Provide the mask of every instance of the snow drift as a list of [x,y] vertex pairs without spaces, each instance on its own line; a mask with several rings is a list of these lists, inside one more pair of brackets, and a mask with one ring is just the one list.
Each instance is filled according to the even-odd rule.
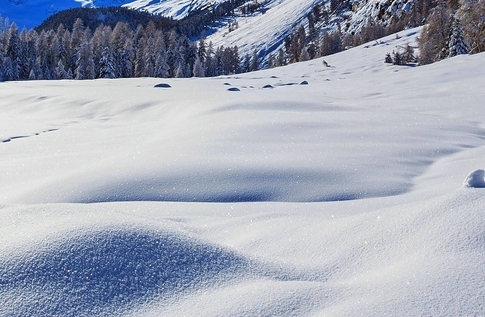
[[[423,67],[402,67],[383,64],[385,53],[408,42],[413,44],[418,30],[411,30],[325,58],[332,67],[323,67],[321,59],[253,73],[215,78],[13,82],[0,83],[0,176],[0,316],[63,316],[67,315],[132,316],[269,316],[430,315],[434,316],[485,315],[483,277],[485,212],[482,185],[485,129],[482,107],[483,55],[462,56]],[[163,82],[171,88],[154,88]]]

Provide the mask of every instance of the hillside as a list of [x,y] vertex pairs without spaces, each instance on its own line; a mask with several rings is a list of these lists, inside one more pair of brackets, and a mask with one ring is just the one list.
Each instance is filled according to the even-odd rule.
[[408,43],[414,45],[420,29],[412,29],[326,57],[328,68],[319,59],[263,71],[214,78],[33,81],[0,83],[0,218],[0,316],[399,316],[458,316],[485,315],[483,273],[485,262],[483,172],[485,117],[483,111],[484,54],[463,55],[419,68],[384,64],[384,54]]
[[[230,5],[235,7],[233,14],[222,18],[217,17],[205,32],[206,37],[216,46],[239,46],[241,56],[258,51],[261,58],[266,59],[269,54],[274,53],[282,47],[284,39],[299,25],[308,26],[307,13],[313,13],[317,4],[325,14],[325,18],[316,25],[319,32],[340,29],[346,33],[358,33],[361,28],[369,22],[381,24],[385,26],[404,18],[411,10],[413,6],[412,0],[408,2],[381,0],[347,2],[304,0],[294,1],[290,0],[240,1],[175,0],[155,1],[142,0],[131,2],[126,2],[122,0],[87,1],[55,1],[27,0],[20,2],[16,2],[9,0],[1,0],[0,13],[1,17],[9,17],[9,22],[16,22],[20,29],[24,27],[31,28],[36,27],[44,21],[44,25],[49,25],[48,18],[53,14],[69,9],[83,7],[88,8],[97,7],[120,6],[144,12],[180,20],[194,14],[204,12],[208,13],[213,12],[221,5]],[[72,17],[63,23],[71,26],[76,17]],[[203,32],[195,34],[195,40]],[[422,21],[415,24],[419,25]]]

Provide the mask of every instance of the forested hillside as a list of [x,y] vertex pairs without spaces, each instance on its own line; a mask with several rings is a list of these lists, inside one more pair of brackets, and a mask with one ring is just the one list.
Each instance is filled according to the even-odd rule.
[[[383,61],[396,64],[428,64],[441,59],[461,54],[477,53],[485,50],[485,0],[458,1],[450,0],[437,3],[429,0],[417,0],[411,3],[406,10],[398,10],[394,3],[381,3],[377,6],[380,13],[374,16],[370,13],[365,23],[349,16],[349,12],[360,12],[366,8],[364,4],[356,2],[352,6],[348,0],[316,1],[300,22],[282,33],[275,32],[272,39],[267,39],[270,48],[258,42],[254,27],[249,21],[240,29],[239,22],[242,17],[250,21],[255,19],[267,23],[260,26],[266,32],[276,25],[264,14],[274,3],[270,1],[229,0],[218,5],[194,12],[180,21],[126,8],[71,9],[56,13],[34,30],[19,30],[15,23],[1,23],[0,36],[0,80],[77,79],[143,77],[198,77],[247,72],[268,67],[276,67],[332,54],[400,31],[407,28],[426,24],[417,47],[408,46],[397,48],[392,48]],[[224,27],[228,27],[227,33],[222,38],[218,37]],[[297,2],[285,2],[288,11]],[[232,21],[227,25],[220,21]],[[240,43],[246,43],[241,50]]]
[[166,31],[158,27],[151,21],[144,27],[140,24],[134,31],[126,22],[118,22],[113,29],[109,26],[100,25],[93,32],[89,27],[85,27],[81,19],[77,19],[70,31],[61,24],[57,29],[38,32],[34,30],[20,32],[14,23],[0,34],[0,39],[3,44],[3,52],[0,52],[0,58],[3,62],[1,73],[2,80],[70,79],[118,78],[141,77],[171,77],[212,76],[239,72],[239,59],[237,47],[215,48],[201,41],[198,46],[176,30]]

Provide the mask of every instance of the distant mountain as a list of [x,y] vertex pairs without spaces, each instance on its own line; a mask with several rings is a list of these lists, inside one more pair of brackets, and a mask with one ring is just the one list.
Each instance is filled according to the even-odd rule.
[[132,2],[128,0],[34,0],[0,0],[0,14],[4,19],[8,18],[10,22],[15,22],[21,29],[25,27],[28,29],[36,27],[53,14],[63,10],[83,7],[87,8],[102,7],[122,6],[176,19],[181,19],[194,12],[212,8],[226,1],[227,0],[159,0],[155,1],[151,0],[140,0]]
[[[262,60],[267,61],[269,54],[276,54],[278,50],[284,46],[284,42],[298,26],[303,26],[308,30],[313,27],[316,35],[326,31],[341,31],[348,34],[358,33],[365,25],[379,25],[386,26],[401,21],[410,26],[420,25],[424,20],[418,16],[413,18],[417,21],[409,24],[410,16],[414,12],[413,8],[431,6],[431,0],[263,0],[139,0],[133,1],[125,0],[0,0],[0,15],[10,18],[10,22],[15,21],[20,28],[24,27],[31,28],[35,27],[54,13],[70,8],[120,6],[176,19],[182,19],[200,12],[212,13],[225,3],[236,7],[229,16],[216,16],[204,31],[207,41],[211,41],[215,47],[238,47],[240,56],[257,52]],[[205,27],[199,27],[189,26],[194,30],[187,32],[196,41]],[[310,23],[309,18],[320,15]]]
[[[362,28],[370,24],[385,27],[402,22],[398,29],[406,25],[417,26],[421,23],[422,19],[417,23],[409,23],[415,4],[419,1],[420,5],[428,0],[369,0],[343,1],[332,0],[326,1],[304,0],[268,0],[259,2],[258,10],[252,12],[242,8],[235,10],[234,16],[220,21],[207,31],[207,40],[213,42],[214,46],[238,46],[241,55],[251,54],[255,51],[259,52],[259,56],[265,60],[269,54],[276,54],[278,49],[283,47],[285,39],[302,24],[310,34],[309,15],[313,17],[313,26],[316,35],[320,35],[324,32],[340,31],[345,34],[358,34]],[[316,14],[320,14],[319,19],[314,18]],[[252,4],[254,0],[246,2]]]
[[158,14],[176,19],[180,19],[185,17],[194,12],[215,8],[222,3],[226,2],[228,0],[137,0],[123,5],[123,6],[148,12],[154,14]]
[[18,25],[20,29],[25,28],[30,29],[38,26],[43,21],[53,14],[63,10],[82,7],[105,6],[119,6],[130,1],[128,0],[100,0],[96,1],[92,0],[0,0],[0,14],[3,19],[8,18],[10,22],[14,22]]

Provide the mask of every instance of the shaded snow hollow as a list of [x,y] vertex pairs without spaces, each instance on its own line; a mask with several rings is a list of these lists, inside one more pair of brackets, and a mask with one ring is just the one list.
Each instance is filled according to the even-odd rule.
[[64,81],[8,82],[0,84],[0,277],[0,316],[418,316],[448,316],[485,315],[483,272],[485,261],[485,198],[482,187],[485,128],[482,100],[484,54],[462,56],[423,67],[401,67],[384,64],[385,53],[414,40],[419,30],[410,30],[325,58],[332,68],[317,60],[254,73],[215,78]]

